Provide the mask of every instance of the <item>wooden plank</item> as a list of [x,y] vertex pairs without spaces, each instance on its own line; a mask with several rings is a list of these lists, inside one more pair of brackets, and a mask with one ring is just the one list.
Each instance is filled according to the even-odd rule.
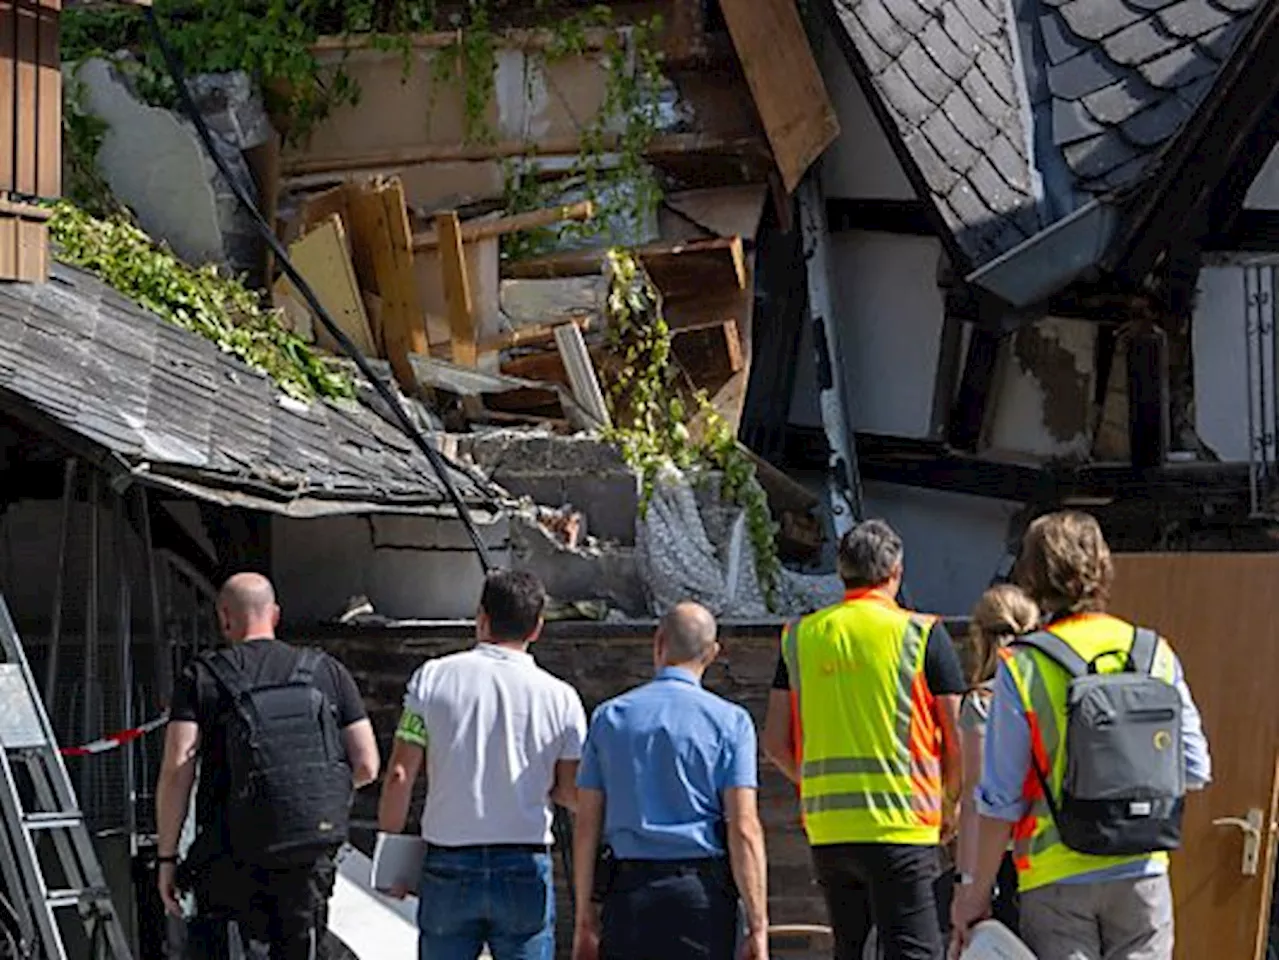
[[48,243],[47,224],[44,220],[21,219],[18,223],[18,242],[16,279],[23,282],[43,282],[48,279]]
[[574,325],[584,331],[590,329],[591,317],[563,318],[558,322],[521,327],[495,337],[486,338],[478,343],[477,352],[483,354],[521,346],[529,346],[546,344],[555,340],[556,331],[561,325],[568,324]]
[[[16,65],[16,80],[15,127],[12,132],[14,155],[14,192],[28,196],[37,194],[38,106],[38,18],[39,10],[36,0],[16,0],[17,10],[15,55]],[[10,131],[4,131],[3,135],[8,136]]]
[[367,255],[372,258],[376,290],[380,303],[381,335],[387,357],[402,388],[408,391],[416,382],[408,357],[410,353],[426,354],[429,348],[410,246],[410,229],[402,186],[399,181],[393,179],[371,190],[355,192],[349,201],[353,220],[369,221],[369,235],[363,244]]
[[560,384],[569,387],[569,379],[561,357],[558,351],[545,351],[508,359],[502,362],[500,368],[503,374],[527,380]]
[[[462,224],[461,233],[464,242],[470,242],[516,232],[555,224],[564,221],[583,221],[591,219],[595,212],[594,204],[590,200],[496,218],[472,220]],[[439,242],[437,230],[428,230],[413,235],[412,248],[416,251],[436,247]]]
[[575,400],[603,427],[607,428],[612,424],[595,369],[580,330],[574,324],[563,324],[555,328],[555,340],[568,377]]
[[0,212],[0,281],[16,280],[18,276],[18,255],[19,221],[17,217]]
[[[317,174],[330,174],[347,171],[392,171],[402,167],[427,163],[490,160],[528,156],[572,156],[584,152],[584,143],[577,137],[539,139],[531,143],[525,140],[508,140],[495,143],[450,143],[391,149],[361,154],[311,158],[304,154],[289,157],[284,162],[283,170],[286,177],[299,177]],[[756,138],[748,136],[720,136],[691,133],[659,135],[651,140],[645,151],[647,157],[659,159],[690,154],[721,153],[746,159],[768,156],[768,145]],[[606,153],[619,146],[618,136],[610,135],[603,138],[599,148]]]
[[37,70],[35,192],[40,197],[51,198],[61,194],[62,78],[59,50],[59,27],[61,0],[37,0]]
[[476,337],[470,288],[465,263],[461,229],[456,213],[446,212],[435,216],[436,230],[442,241],[439,245],[441,274],[448,310],[452,363],[473,368],[476,364]]
[[[746,271],[745,256],[741,237],[736,236],[675,243],[663,243],[644,246],[635,251],[656,285],[664,294],[705,293],[712,287],[733,285],[740,289],[746,288]],[[520,261],[507,266],[503,271],[507,277],[528,279],[582,276],[598,273],[603,269],[606,252],[602,250],[573,251]]]
[[[16,188],[15,178],[14,157],[10,139],[16,132],[15,104],[16,100],[17,66],[15,57],[17,29],[17,10],[15,0],[0,0],[0,135],[5,141],[4,149],[0,149],[0,196]],[[10,277],[16,269],[16,226],[9,226],[0,231],[0,276]]]
[[839,134],[840,126],[807,37],[794,0],[721,0],[721,9],[758,110],[787,192],[792,193],[809,167]]
[[600,274],[586,277],[534,280],[501,280],[499,286],[499,303],[502,317],[514,326],[554,324],[572,319],[581,320],[599,317],[603,314],[608,291],[607,279]]
[[706,238],[708,232],[721,237],[739,236],[752,238],[756,236],[768,193],[767,183],[708,188],[669,193],[664,197],[659,213],[659,225],[662,238],[667,241],[686,241]]
[[[334,214],[290,246],[290,257],[295,267],[312,288],[318,300],[338,326],[365,356],[378,356],[377,348],[372,336],[351,259],[341,218]],[[318,321],[315,327],[317,345],[326,349],[338,351],[337,343]],[[301,294],[294,290],[292,294],[301,300]]]

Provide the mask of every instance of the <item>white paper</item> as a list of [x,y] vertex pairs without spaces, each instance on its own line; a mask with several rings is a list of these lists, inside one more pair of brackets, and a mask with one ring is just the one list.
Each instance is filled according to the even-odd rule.
[[419,837],[381,833],[377,835],[372,864],[372,886],[377,890],[386,892],[400,889],[415,895],[419,885],[426,848],[426,842]]
[[1007,927],[994,920],[987,920],[975,925],[971,933],[969,942],[961,956],[961,960],[1035,960],[1035,956]]

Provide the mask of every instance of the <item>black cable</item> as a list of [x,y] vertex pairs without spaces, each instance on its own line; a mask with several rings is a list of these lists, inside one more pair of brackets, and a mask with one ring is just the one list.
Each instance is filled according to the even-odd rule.
[[182,108],[194,124],[205,150],[228,183],[237,200],[248,213],[285,273],[301,293],[303,298],[328,332],[388,405],[406,434],[426,457],[443,485],[475,549],[483,570],[488,573],[492,568],[488,553],[467,507],[448,473],[448,468],[440,454],[426,439],[400,403],[398,397],[384,384],[346,334],[337,326],[316,296],[311,287],[294,266],[286,250],[228,167],[215,145],[207,125],[192,99],[181,66],[163,34],[153,7],[149,5],[144,8],[144,14],[177,91]]

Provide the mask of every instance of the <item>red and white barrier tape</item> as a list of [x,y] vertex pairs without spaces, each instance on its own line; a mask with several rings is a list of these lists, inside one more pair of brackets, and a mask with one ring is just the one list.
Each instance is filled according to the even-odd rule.
[[169,717],[166,713],[130,730],[121,731],[80,746],[64,747],[60,750],[63,756],[79,757],[107,752],[142,737],[166,724]]

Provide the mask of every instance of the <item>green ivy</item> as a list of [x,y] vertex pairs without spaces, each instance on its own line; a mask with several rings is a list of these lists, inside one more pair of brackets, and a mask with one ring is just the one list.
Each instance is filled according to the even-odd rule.
[[284,327],[278,311],[262,309],[255,294],[211,265],[200,268],[188,266],[122,215],[98,219],[64,199],[55,203],[49,228],[58,260],[91,272],[120,293],[175,325],[205,337],[252,367],[270,376],[287,394],[306,401],[314,397],[345,398],[355,395],[349,378],[328,365],[298,336]]
[[671,334],[663,315],[660,295],[635,255],[615,248],[606,255],[609,287],[606,305],[609,345],[619,368],[608,371],[608,403],[613,424],[604,437],[617,446],[626,462],[641,475],[641,515],[653,494],[658,475],[667,464],[695,473],[709,468],[721,471],[721,497],[744,509],[758,578],[770,607],[774,606],[780,565],[776,543],[777,532],[764,491],[757,478],[754,465],[738,445],[733,431],[700,391],[693,394],[694,419],[698,424],[697,439],[688,427],[690,411],[678,388],[676,371],[671,361]]

